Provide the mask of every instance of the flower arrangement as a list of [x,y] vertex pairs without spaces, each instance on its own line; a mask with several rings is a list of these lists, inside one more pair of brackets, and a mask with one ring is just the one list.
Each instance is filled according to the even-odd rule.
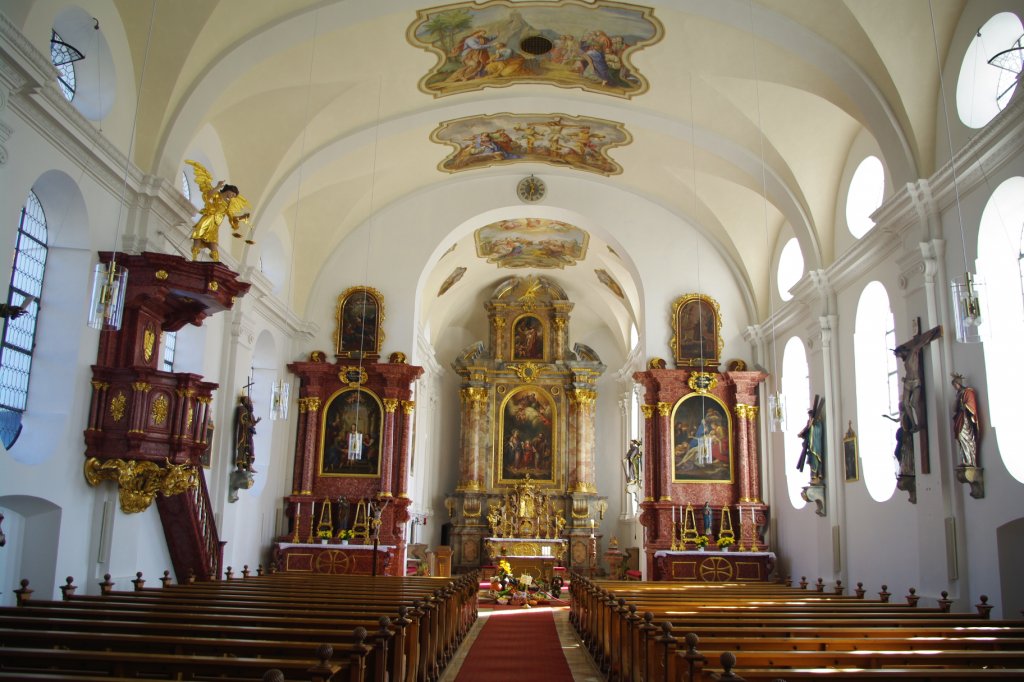
[[709,538],[705,535],[698,535],[694,541],[695,546],[699,548],[705,548],[709,543]]
[[733,545],[735,542],[734,538],[727,536],[718,538],[717,544],[719,548],[724,548]]
[[340,540],[346,541],[354,539],[355,535],[354,530],[349,529],[345,529],[338,532],[337,537]]

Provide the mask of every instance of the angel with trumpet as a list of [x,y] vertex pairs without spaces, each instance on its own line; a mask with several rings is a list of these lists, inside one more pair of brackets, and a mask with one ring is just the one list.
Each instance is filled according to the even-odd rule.
[[[233,236],[240,238],[239,227],[240,223],[249,221],[250,213],[241,213],[251,205],[239,192],[237,186],[220,181],[215,184],[209,171],[199,162],[187,160],[187,164],[193,167],[196,182],[202,193],[204,205],[200,212],[201,216],[199,220],[194,226],[191,235],[192,243],[192,261],[198,260],[199,255],[204,248],[208,250],[212,261],[219,262],[219,227],[226,217],[232,228]],[[253,243],[250,238],[246,243]]]

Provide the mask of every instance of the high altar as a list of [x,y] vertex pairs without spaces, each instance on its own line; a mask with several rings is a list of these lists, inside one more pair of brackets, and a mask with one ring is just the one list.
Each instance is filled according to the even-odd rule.
[[308,361],[292,363],[287,367],[300,378],[299,421],[296,439],[292,493],[284,501],[291,528],[274,546],[275,564],[279,570],[315,573],[404,575],[405,543],[403,525],[409,518],[407,510],[411,502],[406,490],[413,414],[412,385],[423,369],[407,364],[404,353],[392,353],[387,363],[379,362],[384,307],[381,293],[369,287],[352,287],[341,294],[338,300],[335,363],[327,363],[325,352],[313,352]]
[[591,349],[579,343],[569,349],[569,319],[573,304],[558,285],[543,277],[513,277],[501,283],[486,303],[489,334],[487,346],[481,341],[465,349],[451,365],[461,377],[461,438],[458,487],[445,499],[451,522],[450,540],[454,569],[464,570],[495,562],[504,555],[514,563],[546,575],[555,564],[587,569],[592,555],[593,520],[604,513],[607,501],[597,494],[594,465],[596,380],[606,368]]
[[[696,580],[709,582],[768,580],[773,571],[775,556],[764,541],[769,508],[762,501],[757,419],[759,413],[758,386],[768,375],[758,371],[718,371],[721,342],[718,303],[703,294],[688,294],[676,300],[673,310],[673,340],[676,369],[666,369],[664,360],[652,359],[647,371],[634,373],[634,379],[645,388],[643,494],[640,521],[645,528],[646,574],[657,580]],[[698,535],[710,540],[706,552],[697,545]]]

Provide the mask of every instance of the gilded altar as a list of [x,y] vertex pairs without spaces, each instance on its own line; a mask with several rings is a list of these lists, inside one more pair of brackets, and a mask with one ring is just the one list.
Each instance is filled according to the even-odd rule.
[[605,368],[597,354],[585,344],[570,344],[570,315],[574,305],[557,283],[543,276],[513,277],[501,282],[484,305],[487,316],[488,337],[465,348],[451,364],[460,377],[461,425],[458,484],[445,500],[452,526],[451,537],[454,570],[469,570],[485,565],[492,555],[488,539],[565,540],[565,547],[551,543],[549,551],[561,553],[565,565],[579,569],[587,566],[593,522],[604,514],[607,502],[597,492],[595,459],[597,381]]

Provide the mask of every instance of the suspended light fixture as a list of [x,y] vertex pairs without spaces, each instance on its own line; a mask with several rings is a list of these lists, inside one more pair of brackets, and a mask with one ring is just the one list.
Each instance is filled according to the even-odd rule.
[[968,262],[965,232],[961,207],[955,163],[955,153],[952,142],[942,66],[937,45],[937,36],[932,1],[928,0],[929,11],[942,105],[950,154],[950,162],[964,262],[964,275],[956,277],[951,281],[951,298],[956,339],[959,343],[976,343],[983,342],[987,336],[987,327],[984,323],[987,317],[987,300],[985,296],[986,288],[983,278],[971,273]]
[[[116,331],[120,329],[123,316],[127,286],[128,270],[117,262],[117,250],[121,227],[121,219],[126,199],[129,174],[141,99],[144,85],[151,42],[155,20],[156,0],[152,4],[151,16],[132,125],[126,157],[122,189],[115,226],[114,247],[110,255],[109,262],[101,262],[95,265],[87,326],[102,331]],[[94,19],[94,30],[99,31],[99,21]],[[99,67],[99,58],[97,54],[97,63]]]
[[[764,138],[761,113],[758,62],[753,16],[753,4],[751,0],[748,6],[751,32],[757,120],[757,128],[759,137],[763,206],[763,217],[766,253],[768,259],[769,283],[770,278],[771,252],[768,225],[768,206]],[[774,297],[769,284],[768,291],[771,325],[771,350],[774,371],[772,377],[775,389],[768,397],[768,419],[771,432],[785,432],[787,424],[786,399],[779,386],[778,376],[779,372],[776,342],[776,323],[774,315]]]
[[270,420],[287,420],[288,415],[290,392],[290,382],[283,379],[272,383],[271,389],[270,412]]

